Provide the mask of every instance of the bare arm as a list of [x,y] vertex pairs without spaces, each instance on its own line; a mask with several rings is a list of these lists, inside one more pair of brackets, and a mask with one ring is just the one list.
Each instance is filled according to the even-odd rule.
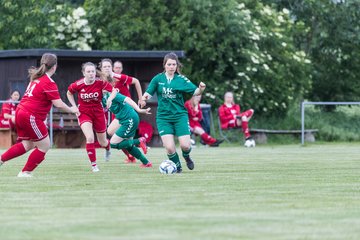
[[136,91],[137,91],[138,99],[139,99],[138,101],[138,105],[142,107],[141,108],[145,106],[146,104],[144,100],[142,100],[142,91],[140,82],[137,78],[133,78],[131,84],[135,85]]
[[56,99],[58,100],[52,100],[53,105],[58,108],[66,112],[78,114],[78,108],[75,106],[70,107],[66,104],[60,99]]
[[200,81],[199,87],[195,90],[194,95],[196,96],[201,95],[204,91],[206,87],[205,83],[201,82]]
[[117,92],[118,91],[114,88],[113,88],[111,93],[108,99],[107,100],[106,105],[107,103],[107,108],[110,108],[113,100],[116,96]]
[[126,97],[124,101],[127,103],[139,113],[151,114],[150,112],[151,108],[143,109],[139,108],[139,107],[133,100],[128,97]]

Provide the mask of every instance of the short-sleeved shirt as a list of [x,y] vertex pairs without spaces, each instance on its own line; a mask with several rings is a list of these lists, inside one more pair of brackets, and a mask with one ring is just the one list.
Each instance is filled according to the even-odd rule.
[[114,76],[115,82],[114,86],[120,94],[124,95],[131,98],[131,95],[129,90],[129,86],[131,85],[133,79],[134,78],[124,74],[120,74],[120,76]]
[[157,94],[158,100],[157,119],[162,120],[178,120],[183,116],[188,114],[186,109],[184,106],[184,101],[183,94],[186,93],[194,94],[194,93],[197,88],[192,82],[183,75],[175,74],[173,79],[169,81],[164,73],[160,73],[153,78],[150,83],[146,92],[151,95]]
[[60,95],[56,83],[46,74],[41,77],[30,82],[23,97],[20,102],[18,108],[26,111],[30,113],[40,120],[45,121],[46,117],[52,106],[52,100],[60,99]]
[[[133,114],[137,114],[135,110],[129,105],[125,102],[126,96],[123,95],[119,93],[117,93],[115,98],[112,100],[112,104],[109,110],[109,111],[113,113],[117,119],[121,122],[132,117]],[[106,102],[110,95],[111,94],[105,93],[102,102],[103,106],[106,106]]]
[[110,92],[112,92],[113,87],[107,82],[100,79],[96,79],[92,84],[86,84],[86,83],[83,77],[82,79],[78,80],[73,83],[68,87],[68,91],[72,93],[73,94],[77,93],[78,99],[78,107],[80,112],[86,112],[93,109],[102,109],[101,101],[102,101],[103,96],[103,92],[104,90]]

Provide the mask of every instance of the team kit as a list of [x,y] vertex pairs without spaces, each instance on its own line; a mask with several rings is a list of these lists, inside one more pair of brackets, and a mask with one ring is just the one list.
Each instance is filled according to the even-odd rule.
[[[31,151],[23,169],[19,172],[18,177],[32,177],[34,171],[45,158],[50,146],[50,141],[45,120],[52,106],[58,107],[61,111],[75,114],[86,141],[85,149],[89,160],[92,173],[101,171],[97,165],[96,148],[105,148],[105,161],[109,161],[111,153],[110,149],[122,150],[126,156],[125,163],[133,163],[139,160],[141,168],[152,168],[153,164],[146,156],[148,149],[146,144],[149,139],[136,134],[140,121],[139,114],[151,114],[151,110],[145,103],[156,94],[158,102],[156,120],[157,128],[168,158],[160,164],[159,169],[162,174],[178,174],[183,171],[182,164],[174,142],[177,137],[180,147],[182,156],[188,169],[193,170],[196,166],[191,156],[192,144],[191,133],[199,135],[203,143],[210,146],[219,146],[224,140],[214,138],[207,134],[198,123],[203,119],[199,103],[206,86],[202,81],[197,86],[181,73],[181,65],[175,52],[166,54],[163,60],[164,71],[154,76],[144,93],[142,92],[139,80],[122,73],[122,63],[118,61],[114,63],[109,59],[102,59],[98,66],[91,62],[83,63],[82,70],[83,77],[68,86],[67,95],[70,106],[62,101],[57,84],[51,77],[57,71],[57,55],[50,53],[44,53],[41,59],[40,66],[29,68],[30,83],[16,108],[12,121],[18,136],[17,142],[4,152],[0,157],[0,166],[9,161]],[[246,138],[245,143],[254,142],[249,133],[247,124],[255,111],[251,110],[240,113],[240,108],[232,101],[221,106],[223,115],[220,119],[223,127],[242,127]],[[138,95],[138,102],[134,102],[131,98],[129,87],[133,84]],[[184,93],[193,95],[192,99],[184,103]],[[107,111],[111,111],[111,119],[107,119]],[[225,93],[225,99],[231,97],[229,93]]]

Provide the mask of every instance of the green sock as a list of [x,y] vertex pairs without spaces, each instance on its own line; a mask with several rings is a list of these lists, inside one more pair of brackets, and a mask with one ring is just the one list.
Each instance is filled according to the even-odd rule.
[[180,156],[176,153],[178,152],[176,152],[172,154],[168,154],[168,158],[175,163],[177,168],[180,169],[182,168],[181,165],[179,157]]
[[141,142],[137,139],[133,139],[133,145],[138,146],[140,143]]
[[132,146],[125,149],[133,156],[141,161],[142,163],[146,165],[148,163],[149,163],[148,159],[144,156],[138,148],[134,146]]
[[182,156],[185,158],[189,156],[192,149],[191,150],[191,146],[188,150],[183,150],[182,148]]
[[114,144],[110,144],[111,148],[114,148],[119,150],[121,149],[125,149],[131,147],[133,144],[133,140],[131,139],[126,139],[124,140],[119,143]]

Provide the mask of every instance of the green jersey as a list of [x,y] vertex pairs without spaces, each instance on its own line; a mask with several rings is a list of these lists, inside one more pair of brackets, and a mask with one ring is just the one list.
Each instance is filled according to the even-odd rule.
[[153,78],[150,83],[146,92],[152,96],[156,93],[158,98],[157,119],[172,120],[176,120],[180,118],[184,115],[188,114],[186,109],[184,106],[184,102],[183,93],[188,93],[193,94],[197,88],[192,82],[183,75],[175,74],[173,79],[169,81],[164,73],[160,73]]
[[[129,118],[134,114],[138,115],[137,114],[136,111],[129,105],[125,102],[125,98],[127,97],[119,93],[117,93],[115,98],[112,100],[112,104],[109,110],[109,111],[113,113],[120,122]],[[106,102],[110,95],[110,93],[106,92],[108,93],[104,93],[102,101],[103,106],[107,107],[106,106]]]

